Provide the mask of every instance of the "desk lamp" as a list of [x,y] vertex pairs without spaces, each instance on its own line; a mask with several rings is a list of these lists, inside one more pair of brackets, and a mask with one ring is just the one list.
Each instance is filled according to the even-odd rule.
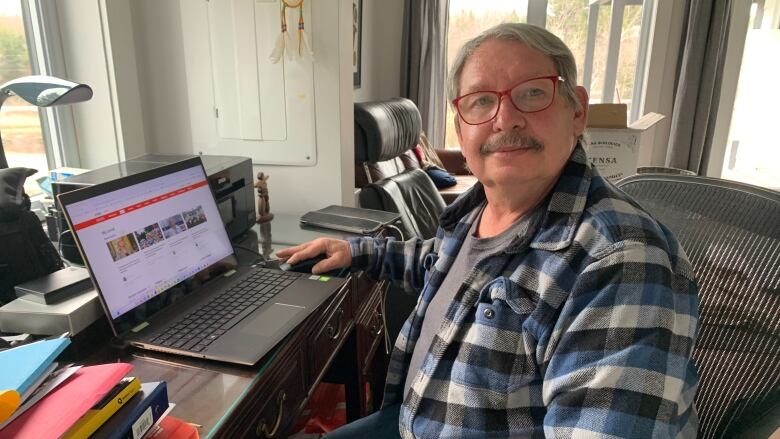
[[[15,95],[27,102],[38,107],[47,107],[57,105],[64,105],[90,100],[93,94],[92,90],[88,85],[80,84],[50,76],[37,76],[27,76],[12,80],[0,86],[0,108],[8,97]],[[8,164],[0,137],[0,169],[8,168]]]

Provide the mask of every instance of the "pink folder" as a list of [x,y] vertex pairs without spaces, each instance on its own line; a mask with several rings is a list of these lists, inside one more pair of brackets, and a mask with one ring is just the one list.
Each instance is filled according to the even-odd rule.
[[125,363],[113,363],[102,365],[83,367],[67,380],[7,426],[0,431],[0,439],[26,439],[58,438],[62,435],[132,369],[132,365]]

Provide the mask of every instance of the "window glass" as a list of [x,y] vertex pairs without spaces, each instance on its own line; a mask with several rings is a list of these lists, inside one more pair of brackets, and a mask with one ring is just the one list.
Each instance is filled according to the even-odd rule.
[[[25,190],[31,196],[42,193],[35,179],[48,175],[48,167],[38,107],[29,104],[20,98],[12,96],[3,103],[0,115],[0,132],[6,157],[10,167],[26,167],[36,169],[38,173],[26,181]],[[0,84],[32,73],[20,0],[0,0]]]
[[769,0],[760,3],[753,3],[742,58],[730,126],[721,173],[722,178],[739,181],[780,191],[780,150],[777,146],[777,122],[776,103],[780,98],[780,88],[772,84],[771,78],[780,68],[780,57],[773,55],[780,53],[780,0]]
[[[572,51],[577,65],[578,82],[583,83],[586,67],[586,52],[589,20],[595,19],[596,29],[593,45],[594,52],[589,69],[590,80],[588,86],[591,103],[604,102],[604,90],[607,67],[610,33],[620,40],[612,98],[606,101],[627,104],[630,113],[635,79],[637,58],[641,34],[642,6],[635,1],[622,9],[623,19],[621,28],[614,31],[609,27],[613,11],[611,3],[601,4],[597,7],[597,18],[589,17],[591,0],[547,0],[546,28],[561,38]],[[450,0],[447,65],[449,69],[457,51],[464,42],[474,37],[484,30],[503,22],[525,22],[529,1],[490,1]],[[454,112],[447,104],[445,148],[459,148],[454,127]]]

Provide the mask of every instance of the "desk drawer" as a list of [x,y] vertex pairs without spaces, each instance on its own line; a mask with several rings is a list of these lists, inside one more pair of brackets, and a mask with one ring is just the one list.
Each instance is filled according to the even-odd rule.
[[385,332],[384,321],[381,304],[383,296],[381,288],[385,287],[384,283],[377,285],[377,292],[371,298],[365,310],[361,315],[356,322],[356,328],[358,356],[361,374],[366,375],[371,365],[374,354],[378,349],[385,349],[384,344]]
[[363,272],[353,273],[353,282],[354,312],[357,314],[360,309],[364,306],[364,302],[370,297],[377,284],[375,281],[369,279],[367,275]]
[[315,327],[310,338],[308,351],[309,359],[309,385],[312,385],[318,381],[324,372],[327,366],[335,356],[351,328],[352,322],[352,298],[349,287],[341,291],[326,315]]
[[270,439],[287,437],[292,423],[297,419],[300,408],[306,398],[306,391],[302,378],[302,352],[298,351],[297,355],[284,362],[272,380],[273,384],[266,387],[269,391],[264,391],[256,395],[257,399],[250,408],[252,422],[248,423],[247,428],[240,437]]

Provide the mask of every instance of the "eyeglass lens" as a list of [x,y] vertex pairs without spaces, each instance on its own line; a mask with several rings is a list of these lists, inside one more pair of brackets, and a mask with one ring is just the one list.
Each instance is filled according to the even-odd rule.
[[[519,84],[510,90],[509,94],[512,102],[516,109],[522,112],[534,112],[546,109],[553,102],[555,82],[549,78],[538,78]],[[501,93],[492,91],[485,91],[468,94],[462,97],[458,102],[458,110],[461,116],[467,123],[476,124],[487,122],[495,117],[499,109],[501,98]]]

